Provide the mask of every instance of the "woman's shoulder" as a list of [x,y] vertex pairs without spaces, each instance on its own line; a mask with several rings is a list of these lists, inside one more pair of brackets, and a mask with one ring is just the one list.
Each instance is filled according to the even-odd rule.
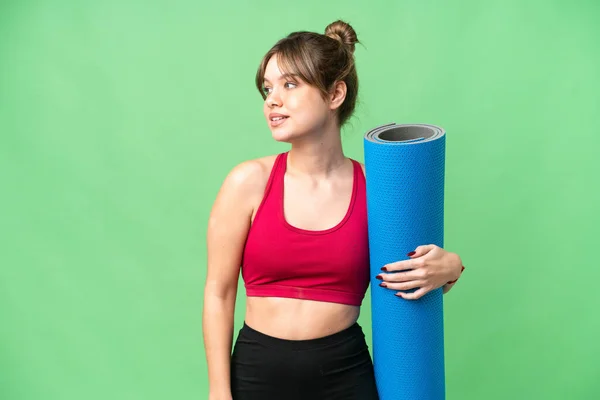
[[278,155],[276,154],[243,161],[234,166],[229,172],[225,179],[224,186],[228,186],[236,192],[249,196],[256,194],[262,195],[267,184],[273,166]]
[[242,214],[250,218],[251,215],[257,204],[259,204],[269,179],[271,169],[278,155],[272,155],[240,162],[230,169],[221,186],[216,197],[211,214],[221,215],[221,218],[228,218]]

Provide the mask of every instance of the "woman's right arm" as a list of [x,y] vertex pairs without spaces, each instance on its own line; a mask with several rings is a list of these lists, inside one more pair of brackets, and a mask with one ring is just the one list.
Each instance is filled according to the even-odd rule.
[[233,337],[234,310],[243,249],[250,225],[254,199],[257,192],[257,182],[262,174],[262,167],[255,161],[248,161],[235,167],[227,176],[218,194],[210,214],[207,233],[207,273],[204,293],[203,316],[203,332],[209,379],[209,396],[210,400],[231,399],[230,380],[230,361]]

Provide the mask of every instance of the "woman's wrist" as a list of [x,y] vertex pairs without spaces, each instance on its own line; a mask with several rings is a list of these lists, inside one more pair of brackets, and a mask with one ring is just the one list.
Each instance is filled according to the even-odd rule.
[[462,276],[462,272],[466,269],[465,268],[464,266],[461,266],[461,270],[459,276],[459,277],[454,280],[450,281],[447,282],[447,284],[451,285],[456,283],[460,277],[461,274]]

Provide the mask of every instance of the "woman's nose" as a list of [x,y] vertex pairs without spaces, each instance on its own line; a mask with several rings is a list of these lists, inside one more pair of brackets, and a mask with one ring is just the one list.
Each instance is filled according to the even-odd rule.
[[281,99],[277,92],[274,91],[270,93],[268,99],[267,98],[267,103],[271,108],[277,106],[281,106]]

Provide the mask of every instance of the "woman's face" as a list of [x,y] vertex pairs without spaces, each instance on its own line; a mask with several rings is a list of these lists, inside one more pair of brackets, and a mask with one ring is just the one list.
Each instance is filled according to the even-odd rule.
[[299,77],[282,75],[277,62],[277,56],[272,56],[267,65],[264,77],[264,87],[266,98],[264,105],[264,114],[274,139],[283,142],[290,142],[319,133],[333,115],[328,105],[317,88],[302,81]]

